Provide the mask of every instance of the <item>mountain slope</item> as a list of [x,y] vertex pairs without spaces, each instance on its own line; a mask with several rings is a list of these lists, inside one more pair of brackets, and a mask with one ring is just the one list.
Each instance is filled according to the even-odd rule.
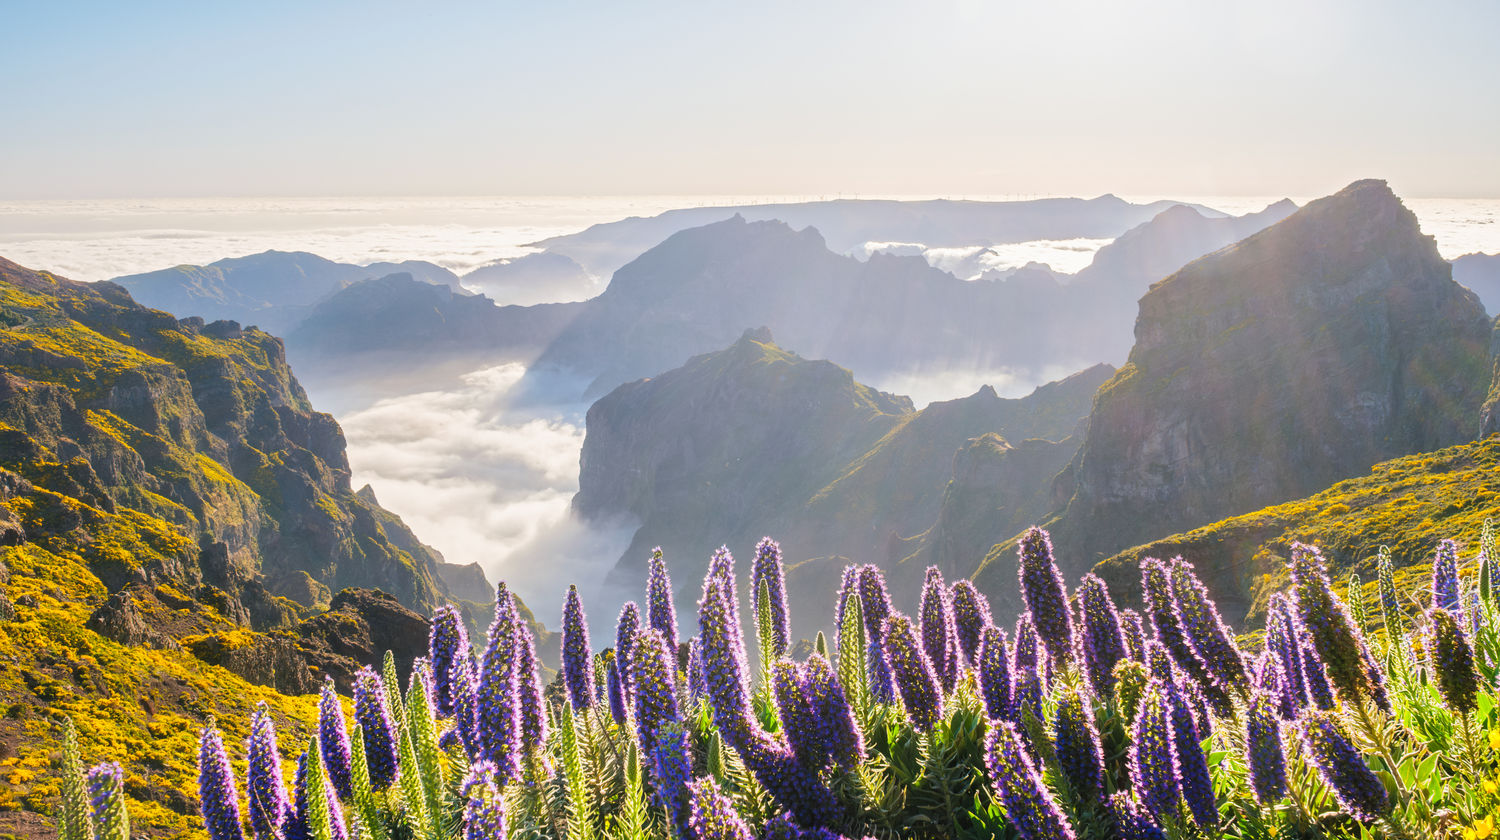
[[1263,611],[1265,594],[1287,584],[1286,564],[1293,541],[1319,545],[1337,576],[1356,571],[1370,588],[1366,598],[1375,610],[1375,559],[1381,546],[1389,547],[1394,565],[1417,577],[1424,574],[1439,540],[1451,538],[1461,543],[1465,560],[1475,554],[1484,522],[1494,516],[1500,496],[1500,436],[1490,438],[1376,464],[1368,473],[1339,483],[1314,495],[1223,520],[1127,549],[1099,563],[1094,569],[1125,604],[1140,602],[1138,561],[1144,557],[1168,558],[1180,555],[1213,574],[1204,577],[1226,617],[1238,627],[1245,616]]
[[[1074,573],[1129,545],[1314,492],[1391,457],[1441,448],[1474,437],[1479,430],[1479,407],[1489,383],[1489,323],[1475,295],[1455,283],[1432,241],[1382,181],[1360,181],[1228,249],[1198,260],[1153,287],[1141,301],[1131,359],[1098,393],[1083,446],[1072,468],[1076,490],[1065,512],[1052,522],[1054,540]],[[1006,544],[993,549],[976,577],[993,592],[1008,592],[1015,562]]]
[[335,262],[310,253],[268,251],[243,257],[222,259],[205,266],[184,265],[147,273],[114,278],[113,282],[126,288],[137,301],[146,306],[167,311],[181,317],[197,316],[209,321],[226,319],[259,326],[269,332],[280,336],[293,327],[320,300],[360,280],[405,272],[421,282],[446,287],[457,294],[467,294],[455,274],[437,265],[423,261],[385,262],[362,266]]
[[[878,392],[858,383],[848,371],[824,361],[808,361],[775,345],[766,331],[751,331],[724,351],[700,356],[661,376],[620,386],[589,409],[575,511],[589,518],[633,516],[641,523],[615,574],[620,581],[635,581],[651,547],[661,544],[687,581],[721,542],[742,553],[766,533],[778,536],[792,561],[841,556],[890,565],[906,556],[906,540],[931,528],[953,471],[954,453],[970,439],[987,434],[1065,439],[1086,413],[1094,390],[1112,371],[1102,365],[1020,399],[1001,399],[987,386],[972,396],[915,410],[908,399]],[[829,560],[799,567],[802,586],[843,562]],[[798,620],[822,622],[827,616],[800,616]]]

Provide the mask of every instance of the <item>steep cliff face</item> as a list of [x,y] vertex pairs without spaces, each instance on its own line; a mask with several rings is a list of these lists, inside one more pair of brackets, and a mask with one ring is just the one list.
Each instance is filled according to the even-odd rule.
[[[1059,558],[1077,572],[1121,548],[1319,490],[1387,458],[1439,448],[1473,438],[1480,429],[1479,408],[1489,384],[1489,323],[1475,294],[1454,283],[1431,238],[1421,235],[1415,218],[1381,181],[1361,181],[1222,251],[1193,262],[1142,297],[1131,359],[1099,392],[1073,473],[1077,489],[1066,510],[1052,525]],[[1015,559],[999,545],[978,575],[995,593],[1009,590]]]
[[[313,411],[288,367],[278,338],[228,322],[178,321],[165,313],[143,308],[112,284],[77,284],[0,261],[0,450],[0,466],[30,481],[37,505],[74,510],[74,516],[22,519],[31,540],[87,541],[98,548],[90,566],[113,592],[131,583],[166,581],[185,586],[213,585],[237,601],[250,581],[304,605],[325,604],[332,590],[353,586],[381,588],[418,610],[432,609],[446,593],[437,573],[441,558],[410,535],[395,517],[352,492],[342,433],[331,417]],[[81,521],[99,517],[140,521],[163,533],[162,550],[144,553],[112,550]],[[247,618],[259,608],[246,603]]]
[[[1087,412],[1095,387],[1113,372],[1106,365],[1090,369],[1021,399],[1001,399],[988,386],[969,397],[914,410],[909,400],[872,390],[832,363],[805,360],[776,346],[765,331],[751,331],[726,350],[701,356],[666,374],[619,387],[590,408],[575,510],[588,517],[632,516],[641,524],[616,571],[620,582],[634,584],[653,545],[665,548],[679,583],[687,589],[720,543],[743,554],[764,534],[781,540],[797,586],[814,586],[850,558],[895,567],[934,524],[954,470],[954,454],[967,440],[990,433],[1018,441],[1032,437],[1064,441]],[[1022,449],[1063,447],[1041,462],[1066,464],[1077,442],[1026,441]],[[828,616],[798,615],[809,636]],[[1018,498],[1050,480],[1054,470],[1016,490]],[[1047,467],[1021,471],[1028,480]]]

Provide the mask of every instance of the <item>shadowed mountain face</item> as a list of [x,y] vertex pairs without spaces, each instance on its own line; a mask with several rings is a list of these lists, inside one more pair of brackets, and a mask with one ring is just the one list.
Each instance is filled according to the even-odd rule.
[[1475,253],[1458,257],[1452,261],[1454,281],[1476,292],[1491,317],[1500,316],[1500,254]]
[[[765,331],[751,331],[724,351],[700,356],[661,376],[620,386],[590,408],[575,510],[586,517],[635,516],[642,524],[616,570],[621,583],[636,583],[652,546],[663,546],[684,591],[699,577],[711,552],[722,543],[744,553],[764,534],[778,536],[791,563],[822,557],[793,571],[799,587],[838,573],[847,558],[893,566],[913,548],[907,543],[933,526],[954,468],[954,453],[972,438],[987,434],[1008,450],[1007,438],[1047,447],[1067,438],[1087,412],[1094,390],[1113,370],[1101,365],[1021,399],[1001,399],[987,386],[972,396],[915,410],[909,400],[863,387],[847,371],[828,362],[805,360],[776,346]],[[1024,488],[1045,488],[1052,475],[1016,474]],[[802,615],[809,636],[827,617]],[[1065,464],[1077,443],[1047,463]]]
[[205,266],[184,265],[148,273],[114,278],[114,282],[126,288],[139,303],[184,317],[197,316],[209,321],[224,319],[257,325],[274,334],[283,335],[308,314],[317,302],[356,282],[402,272],[424,283],[447,287],[452,292],[466,295],[455,274],[441,267],[424,261],[387,262],[361,266],[334,262],[310,253],[269,251],[258,254],[220,260]]
[[[1449,265],[1384,182],[1362,180],[1224,251],[1199,260],[1157,284],[1141,299],[1131,360],[1098,392],[1083,445],[1071,469],[1075,493],[1051,528],[1059,559],[1074,572],[1131,545],[1312,492],[1366,471],[1376,461],[1471,440],[1480,429],[1479,408],[1488,386],[1490,324],[1475,294],[1453,282]],[[977,577],[995,598],[1014,590],[1014,545],[1002,544],[993,550]]]
[[[1108,195],[1093,199],[1059,198],[1015,202],[850,200],[726,207],[683,208],[644,218],[636,217],[595,225],[582,232],[547,239],[533,244],[556,254],[566,255],[596,276],[606,277],[679,231],[723,221],[738,215],[750,221],[779,220],[794,228],[816,227],[836,253],[845,254],[870,242],[918,242],[930,247],[958,247],[1022,242],[1043,239],[1114,238],[1175,204],[1167,200],[1139,206]],[[1207,208],[1201,208],[1206,215],[1222,215]]]

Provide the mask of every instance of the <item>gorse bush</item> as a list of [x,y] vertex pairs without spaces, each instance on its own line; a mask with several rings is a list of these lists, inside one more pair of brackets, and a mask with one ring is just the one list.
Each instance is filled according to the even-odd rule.
[[[1242,648],[1192,567],[1180,559],[1142,561],[1143,611],[1118,609],[1101,579],[1088,574],[1070,596],[1044,531],[1033,529],[1020,541],[1019,584],[1025,610],[1010,633],[994,625],[987,600],[966,580],[950,585],[929,569],[915,617],[894,610],[879,568],[850,566],[832,603],[836,632],[800,661],[793,660],[780,547],[763,540],[746,581],[761,669],[750,672],[733,556],[722,548],[710,561],[698,607],[697,634],[679,645],[666,562],[655,552],[648,565],[646,610],[626,604],[612,650],[594,651],[578,591],[570,587],[562,609],[562,669],[555,686],[543,689],[532,636],[503,583],[484,644],[472,646],[456,609],[442,608],[432,618],[429,658],[416,661],[403,691],[389,655],[382,674],[366,668],[356,679],[351,720],[330,684],[290,785],[269,714],[256,712],[245,749],[247,776],[235,779],[227,746],[211,722],[202,732],[199,762],[203,826],[214,840],[584,838],[1027,838],[1488,838],[1494,830],[1500,750],[1495,691],[1500,664],[1494,539],[1487,527],[1478,555],[1466,563],[1451,540],[1436,547],[1431,583],[1420,592],[1397,592],[1387,553],[1378,558],[1379,613],[1336,593],[1318,549],[1296,543],[1289,558],[1291,587],[1270,597],[1260,651]],[[126,837],[117,765],[100,765],[84,781],[75,756],[64,787],[63,837]]]

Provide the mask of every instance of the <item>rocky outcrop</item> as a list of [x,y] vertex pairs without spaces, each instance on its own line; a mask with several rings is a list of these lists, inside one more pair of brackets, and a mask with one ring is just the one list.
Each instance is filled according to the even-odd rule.
[[[1319,490],[1390,457],[1431,450],[1474,438],[1489,376],[1490,325],[1475,295],[1452,281],[1450,269],[1409,212],[1382,181],[1360,181],[1330,197],[1313,202],[1281,223],[1189,266],[1152,287],[1141,303],[1130,361],[1099,391],[1073,471],[1076,490],[1065,512],[1051,524],[1058,557],[1076,572],[1123,548]],[[996,550],[978,575],[993,598],[1014,591],[1014,551]]]

